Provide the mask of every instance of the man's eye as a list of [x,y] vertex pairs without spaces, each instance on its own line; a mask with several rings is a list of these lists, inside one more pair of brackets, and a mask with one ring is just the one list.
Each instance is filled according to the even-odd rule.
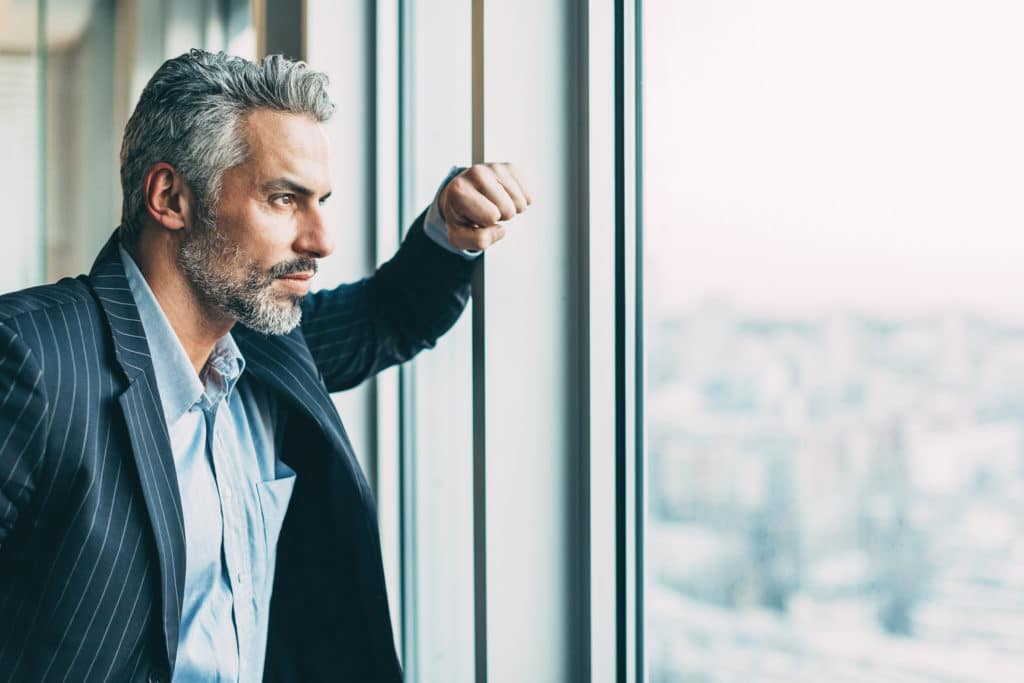
[[292,194],[282,194],[280,195],[276,195],[272,197],[272,201],[283,206],[288,206],[293,205],[296,197]]

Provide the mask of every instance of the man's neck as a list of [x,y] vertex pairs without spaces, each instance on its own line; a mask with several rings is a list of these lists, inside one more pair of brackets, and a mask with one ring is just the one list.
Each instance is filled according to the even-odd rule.
[[209,311],[204,307],[180,270],[177,262],[178,244],[164,232],[156,234],[144,230],[135,244],[125,247],[135,261],[196,371],[200,374],[218,340],[228,333],[234,325],[234,319]]

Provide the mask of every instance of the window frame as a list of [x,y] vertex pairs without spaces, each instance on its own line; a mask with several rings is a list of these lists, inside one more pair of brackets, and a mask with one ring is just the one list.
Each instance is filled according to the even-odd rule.
[[646,518],[645,493],[646,476],[644,419],[643,270],[642,157],[642,0],[616,0],[615,46],[616,166],[615,170],[616,224],[615,300],[616,360],[616,454],[617,620],[617,681],[642,683],[647,680],[644,640],[644,534]]

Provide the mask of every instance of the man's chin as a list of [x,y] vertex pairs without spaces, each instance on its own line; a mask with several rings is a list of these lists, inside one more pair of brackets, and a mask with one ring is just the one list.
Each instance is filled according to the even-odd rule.
[[300,303],[303,297],[299,296],[290,296],[286,303],[275,303],[269,306],[265,304],[253,310],[247,311],[236,317],[239,323],[255,331],[268,336],[278,336],[288,334],[294,330],[301,322],[301,310]]

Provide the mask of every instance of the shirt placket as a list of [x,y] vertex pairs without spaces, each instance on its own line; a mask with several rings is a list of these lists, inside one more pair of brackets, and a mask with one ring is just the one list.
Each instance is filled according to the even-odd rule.
[[231,591],[240,681],[248,680],[245,672],[248,667],[246,651],[255,629],[255,613],[253,599],[252,572],[252,560],[248,544],[247,518],[244,507],[245,480],[223,432],[223,428],[216,418],[218,409],[224,406],[223,398],[211,406],[207,401],[204,407],[207,424],[208,444],[217,488],[221,503],[223,527],[223,548],[225,571]]

